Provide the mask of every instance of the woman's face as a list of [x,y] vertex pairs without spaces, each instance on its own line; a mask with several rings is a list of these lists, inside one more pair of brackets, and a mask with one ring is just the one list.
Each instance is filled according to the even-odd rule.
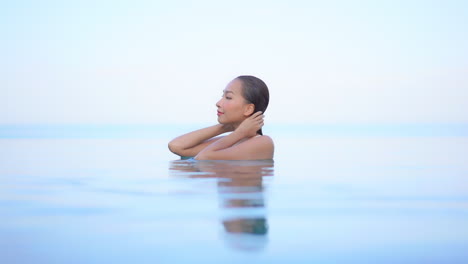
[[240,123],[252,113],[254,109],[253,104],[247,103],[245,99],[242,95],[242,81],[235,79],[229,83],[224,90],[222,97],[216,104],[218,112],[218,122],[222,124],[235,124]]

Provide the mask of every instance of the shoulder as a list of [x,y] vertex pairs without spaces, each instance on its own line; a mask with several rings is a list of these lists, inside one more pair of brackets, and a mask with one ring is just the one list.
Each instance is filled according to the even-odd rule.
[[244,142],[251,146],[258,150],[258,149],[262,149],[269,152],[273,152],[274,148],[274,143],[272,138],[266,135],[258,135]]
[[266,135],[259,135],[255,136],[245,139],[235,145],[245,144],[252,145],[250,144],[257,145],[255,144],[269,145],[273,145],[273,141],[272,138]]
[[274,145],[273,140],[272,138],[266,135],[259,135],[252,138],[252,140],[254,140],[256,142],[267,145],[272,145],[272,146]]
[[272,138],[266,135],[260,135],[262,136],[257,136],[253,139],[257,142],[255,147],[260,155],[259,158],[264,159],[272,159],[274,155],[274,143]]

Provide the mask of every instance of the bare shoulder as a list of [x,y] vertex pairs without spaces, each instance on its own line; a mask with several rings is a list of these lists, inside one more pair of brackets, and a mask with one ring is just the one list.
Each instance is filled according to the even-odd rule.
[[254,147],[256,153],[262,157],[260,158],[269,159],[273,158],[274,152],[274,143],[272,138],[266,135],[261,135],[263,136],[258,136],[254,137],[249,140],[248,141],[252,147]]
[[257,136],[251,139],[261,144],[267,146],[269,146],[273,147],[274,145],[273,139],[270,137],[266,135],[261,135],[263,136]]

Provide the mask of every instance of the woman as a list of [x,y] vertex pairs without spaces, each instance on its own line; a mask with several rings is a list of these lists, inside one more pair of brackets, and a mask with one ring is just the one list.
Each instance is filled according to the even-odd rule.
[[[198,160],[256,160],[273,159],[274,145],[270,137],[263,135],[261,128],[264,126],[264,114],[269,102],[269,93],[268,88],[264,82],[258,78],[253,76],[239,76],[230,82],[223,92],[222,98],[216,103],[218,119],[219,124],[191,132],[178,137],[169,142],[169,149],[174,153],[182,157],[194,157]],[[233,132],[226,136],[218,136],[227,132]]]

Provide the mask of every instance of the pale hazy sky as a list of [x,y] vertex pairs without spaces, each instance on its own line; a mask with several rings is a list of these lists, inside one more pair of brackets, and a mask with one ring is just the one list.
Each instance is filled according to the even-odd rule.
[[268,122],[355,123],[468,122],[468,1],[242,1],[36,1],[2,1],[0,8],[0,124],[17,123],[201,123],[217,122],[215,104],[226,84],[237,75],[250,74],[261,78],[270,86],[271,102],[266,114]]

